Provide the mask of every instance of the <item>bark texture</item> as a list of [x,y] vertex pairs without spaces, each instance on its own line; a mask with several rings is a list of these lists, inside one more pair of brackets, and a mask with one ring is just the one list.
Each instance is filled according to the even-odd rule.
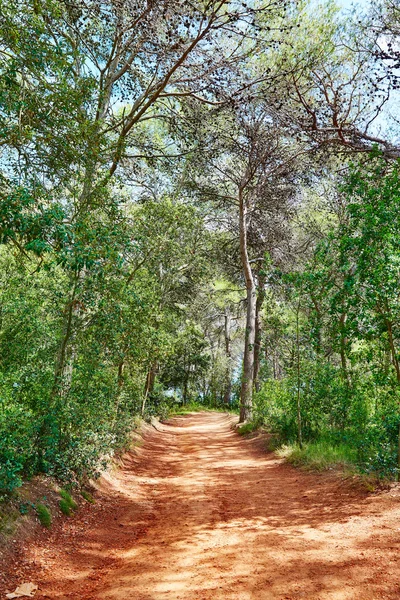
[[239,190],[239,219],[241,260],[246,283],[246,293],[247,305],[246,320],[245,343],[243,361],[243,368],[241,388],[240,409],[240,415],[239,422],[241,423],[251,419],[252,415],[252,403],[254,364],[255,328],[256,320],[256,290],[254,278],[248,254],[247,237],[247,205],[243,195],[243,190]]

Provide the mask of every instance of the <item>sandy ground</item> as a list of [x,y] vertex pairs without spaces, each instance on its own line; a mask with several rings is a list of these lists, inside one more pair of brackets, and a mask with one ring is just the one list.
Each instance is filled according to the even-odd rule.
[[33,581],[41,587],[35,598],[87,600],[298,600],[345,600],[400,599],[400,492],[396,489],[377,495],[368,495],[334,475],[307,474],[292,468],[261,448],[259,441],[239,437],[232,429],[233,417],[219,413],[198,413],[174,419],[147,432],[141,449],[125,456],[122,469],[106,479],[98,502],[25,547],[19,549],[19,561],[13,573],[21,581]]

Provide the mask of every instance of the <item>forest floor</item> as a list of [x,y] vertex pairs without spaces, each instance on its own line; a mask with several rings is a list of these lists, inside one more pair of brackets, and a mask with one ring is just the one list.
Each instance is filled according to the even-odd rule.
[[34,598],[65,600],[290,600],[371,600],[400,598],[400,492],[398,488],[372,495],[364,492],[352,480],[343,480],[334,474],[312,474],[297,470],[264,449],[264,441],[259,438],[241,438],[232,428],[234,417],[219,413],[198,413],[172,418],[168,423],[147,429],[142,447],[125,455],[120,469],[104,479],[96,504],[82,508],[74,518],[64,520],[18,549],[17,563],[13,563],[8,589],[13,590],[13,584],[31,581],[40,587]]

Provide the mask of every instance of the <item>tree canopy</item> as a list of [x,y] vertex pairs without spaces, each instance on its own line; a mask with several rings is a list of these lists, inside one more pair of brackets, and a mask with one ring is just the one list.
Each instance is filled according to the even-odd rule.
[[105,459],[127,442],[136,417],[167,416],[169,411],[191,403],[240,411],[240,421],[266,426],[280,443],[312,444],[319,441],[345,449],[358,468],[396,477],[399,469],[400,288],[399,158],[398,115],[391,110],[399,85],[399,13],[396,1],[384,0],[367,11],[344,14],[330,1],[320,5],[282,0],[165,0],[159,1],[21,0],[13,4],[0,0],[0,496],[6,496],[31,474],[46,473],[78,483],[97,473]]

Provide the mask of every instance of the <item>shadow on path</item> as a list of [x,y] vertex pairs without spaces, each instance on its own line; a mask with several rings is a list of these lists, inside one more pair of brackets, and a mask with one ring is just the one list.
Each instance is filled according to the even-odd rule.
[[330,475],[307,474],[282,463],[274,454],[264,452],[254,440],[241,438],[232,430],[233,416],[217,413],[196,413],[174,419],[146,433],[143,446],[136,452],[125,455],[121,470],[104,482],[104,498],[92,523],[71,524],[60,538],[55,540],[47,555],[45,547],[31,549],[31,555],[41,566],[41,590],[37,598],[93,600],[190,600],[305,599],[312,600],[371,600],[400,598],[400,499],[389,493],[376,497],[364,496],[349,483]]

